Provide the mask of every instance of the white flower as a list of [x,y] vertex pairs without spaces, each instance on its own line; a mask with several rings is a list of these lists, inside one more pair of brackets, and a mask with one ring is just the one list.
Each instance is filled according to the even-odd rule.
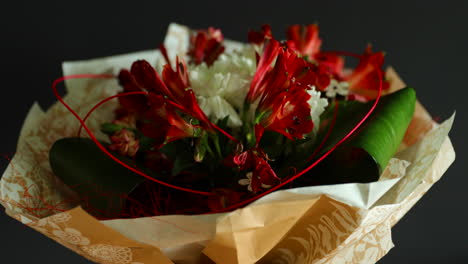
[[[252,192],[252,179],[253,173],[251,172],[246,173],[246,175],[247,178],[243,179],[240,179],[238,182],[240,185],[247,186],[248,191]],[[264,188],[271,188],[271,185],[261,184],[261,187]]]
[[338,82],[337,80],[333,79],[332,79],[329,85],[326,89],[326,96],[330,98],[332,98],[336,97],[337,94],[343,96],[344,96],[348,95],[349,91],[349,83],[345,82]]
[[239,114],[242,109],[244,101],[249,89],[251,81],[256,69],[255,57],[252,47],[246,46],[241,50],[235,50],[230,53],[222,53],[213,65],[209,67],[203,63],[199,65],[189,65],[191,87],[194,91],[201,108],[210,119],[215,122],[229,115],[228,125],[232,127],[240,127],[242,124]]
[[229,115],[228,125],[235,127],[238,127],[242,125],[242,122],[238,114],[231,104],[226,101],[225,99],[218,95],[213,96],[209,97],[198,96],[198,101],[200,106],[203,110],[206,115],[210,117],[216,121],[224,118]]
[[308,102],[310,106],[311,110],[311,117],[314,124],[314,127],[313,132],[315,132],[318,130],[320,121],[320,116],[325,110],[325,109],[328,105],[328,100],[325,98],[321,98],[321,93],[320,91],[316,91],[315,87],[312,87],[308,92],[311,97]]

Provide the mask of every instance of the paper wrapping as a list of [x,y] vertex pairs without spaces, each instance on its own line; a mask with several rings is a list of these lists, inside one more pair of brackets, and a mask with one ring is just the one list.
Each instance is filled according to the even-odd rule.
[[[75,194],[53,175],[48,160],[48,151],[56,140],[65,137],[75,136],[80,123],[61,105],[57,103],[45,112],[38,104],[34,104],[28,114],[20,134],[16,153],[0,181],[0,201],[9,215],[81,255],[97,263],[110,264],[171,263],[350,263],[374,263],[382,257],[392,248],[391,229],[404,215],[443,174],[455,159],[455,154],[448,135],[454,116],[440,125],[435,123],[418,102],[415,114],[399,151],[389,163],[377,182],[365,184],[345,184],[297,188],[274,192],[241,209],[222,214],[185,216],[178,215],[99,221],[88,214],[74,202]],[[67,95],[64,99],[82,116],[99,101],[122,90],[116,80],[79,80],[66,81]],[[87,73],[117,73],[122,68],[129,68],[136,59],[145,59],[159,68],[163,63],[160,52],[153,50],[93,60],[63,63],[64,75]],[[188,28],[172,24],[169,29],[165,42],[170,57],[186,53],[188,36]],[[112,120],[116,102],[109,102],[91,115],[87,123],[100,140],[107,140],[99,131],[100,123]],[[394,70],[389,68],[386,77],[390,80],[392,92],[405,86]],[[235,49],[243,45],[229,40],[227,49]]]

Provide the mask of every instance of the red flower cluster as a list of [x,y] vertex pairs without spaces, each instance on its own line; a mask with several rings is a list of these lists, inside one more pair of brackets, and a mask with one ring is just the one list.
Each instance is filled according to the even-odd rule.
[[290,26],[287,31],[288,40],[287,44],[289,48],[296,51],[307,59],[315,62],[322,66],[326,67],[333,75],[337,76],[341,76],[342,71],[344,67],[344,59],[336,54],[324,52],[320,50],[322,41],[319,37],[319,28],[317,24],[307,25],[308,26],[296,25]]
[[[341,81],[346,81],[349,83],[351,92],[369,99],[374,99],[380,86],[378,71],[380,71],[384,61],[384,52],[373,53],[369,45],[361,57],[358,65],[349,76],[343,73],[344,65],[344,59],[333,52],[324,52],[320,50],[322,42],[318,35],[319,31],[319,26],[314,24],[309,26],[294,25],[290,27],[287,32],[288,38],[287,44],[289,48],[298,52],[309,59],[325,67],[333,74],[335,78]],[[383,87],[383,91],[389,88],[388,82],[384,82]]]
[[188,55],[192,57],[193,62],[196,64],[200,64],[204,61],[208,66],[212,65],[219,55],[223,53],[225,48],[222,44],[224,39],[221,30],[211,27],[206,30],[198,30],[196,34],[191,38],[191,47],[188,53]]
[[[376,97],[379,89],[380,81],[378,72],[381,71],[382,66],[384,62],[384,58],[385,54],[381,52],[372,53],[372,47],[369,45],[361,57],[359,64],[349,76],[345,77],[345,79],[350,85],[350,90],[354,93],[363,96],[368,99],[372,99]],[[383,90],[387,90],[389,87],[389,82],[385,81],[383,83]]]
[[[138,127],[145,136],[156,139],[156,145],[160,146],[161,144],[182,138],[195,136],[197,128],[213,131],[211,123],[199,106],[193,92],[190,87],[186,65],[177,59],[177,69],[175,72],[168,63],[163,70],[161,79],[153,67],[147,61],[136,61],[132,66],[130,71],[126,70],[122,70],[119,75],[120,84],[124,87],[124,92],[139,91],[148,91],[148,96],[140,95],[121,98],[121,104],[128,109],[132,110],[141,117]],[[189,123],[183,118],[182,114],[187,115],[196,120],[196,122]],[[199,123],[199,125],[194,125],[194,123]]]
[[[310,113],[311,111],[308,101],[311,96],[306,92],[313,87],[323,91],[330,83],[330,73],[323,67],[315,65],[305,60],[295,52],[290,50],[287,46],[281,46],[279,42],[271,38],[265,46],[264,51],[261,57],[246,100],[250,103],[258,102],[258,106],[256,110],[256,121],[257,125],[256,134],[257,143],[261,138],[264,130],[271,130],[282,134],[291,139],[297,138],[301,138],[312,130],[313,126]],[[274,66],[271,66],[274,61]]]

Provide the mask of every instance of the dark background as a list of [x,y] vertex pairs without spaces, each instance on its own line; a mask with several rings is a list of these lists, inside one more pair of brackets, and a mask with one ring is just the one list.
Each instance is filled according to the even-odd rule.
[[[446,119],[457,109],[455,124],[450,135],[457,152],[457,159],[445,175],[400,222],[393,230],[393,239],[396,246],[380,263],[468,263],[468,213],[467,209],[468,177],[465,166],[467,151],[467,125],[468,83],[466,79],[466,62],[468,57],[464,49],[468,48],[468,1],[333,1],[329,0],[300,2],[286,1],[272,2],[246,1],[188,2],[169,0],[159,2],[127,1],[92,2],[63,1],[17,1],[7,4],[3,2],[0,13],[1,30],[0,41],[1,48],[0,137],[0,153],[12,155],[23,119],[32,103],[37,100],[44,108],[56,101],[49,87],[53,80],[61,75],[61,61],[78,60],[154,48],[162,41],[167,25],[172,21],[198,28],[210,26],[221,27],[227,38],[245,40],[247,30],[268,23],[272,25],[276,36],[282,36],[286,26],[290,24],[319,22],[325,50],[344,50],[360,53],[368,42],[372,43],[377,50],[387,51],[387,63],[394,66],[406,82],[417,89],[419,99],[435,117]],[[2,212],[0,216],[0,263],[89,263],[79,256],[8,217]],[[7,162],[2,159],[0,171],[6,167]]]

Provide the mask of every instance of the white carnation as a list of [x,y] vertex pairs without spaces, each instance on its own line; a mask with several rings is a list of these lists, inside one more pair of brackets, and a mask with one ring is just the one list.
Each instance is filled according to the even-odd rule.
[[243,125],[239,115],[242,109],[244,101],[249,89],[256,67],[254,51],[250,46],[245,46],[243,49],[221,54],[212,66],[208,67],[205,63],[198,65],[190,65],[189,68],[191,87],[194,91],[201,108],[212,121],[216,121],[229,115],[228,125],[232,127],[238,127]]

